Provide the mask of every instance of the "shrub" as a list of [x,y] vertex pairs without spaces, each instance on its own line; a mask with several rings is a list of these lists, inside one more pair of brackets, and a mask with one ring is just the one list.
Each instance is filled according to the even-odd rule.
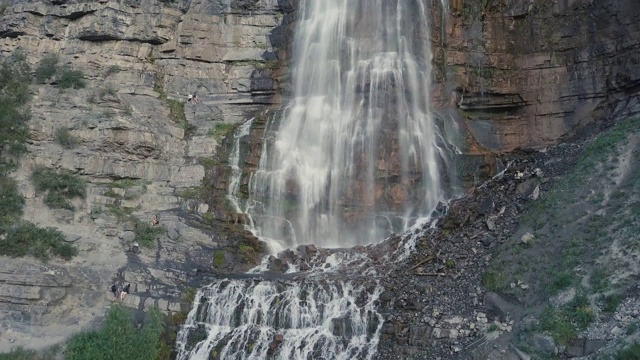
[[635,342],[628,347],[619,351],[614,359],[618,360],[640,360],[640,343],[636,342]]
[[220,123],[216,123],[209,131],[208,134],[211,138],[212,137],[218,141],[225,137],[235,128],[235,124],[226,123],[218,122]]
[[76,197],[85,198],[86,194],[86,182],[78,176],[68,171],[63,171],[57,172],[53,170],[42,167],[38,167],[34,169],[31,179],[37,191],[47,193],[44,202],[52,208],[61,208],[75,210],[68,200]]
[[156,226],[150,225],[145,222],[143,222],[136,220],[135,230],[136,240],[141,246],[146,247],[151,247],[155,242],[158,236],[164,234],[168,230],[163,226]]
[[8,353],[0,354],[0,360],[55,360],[57,353],[58,355],[59,348],[55,347],[48,349],[42,353],[38,353],[37,351],[33,350],[27,350],[19,347],[12,350]]
[[71,134],[69,129],[65,128],[61,128],[56,131],[55,137],[57,142],[63,147],[67,149],[72,149],[76,147],[78,143],[77,139]]
[[70,244],[65,242],[65,238],[63,234],[55,229],[47,228],[49,229],[41,228],[30,222],[22,222],[7,228],[5,240],[0,248],[0,255],[5,255],[13,257],[21,257],[30,255],[43,261],[49,260],[52,255],[68,260],[77,255],[77,249]]
[[120,66],[116,65],[111,65],[107,70],[105,74],[105,76],[109,76],[109,75],[117,73],[123,70],[122,69]]
[[55,76],[58,70],[59,57],[54,54],[50,54],[42,58],[38,66],[35,71],[35,78],[36,82],[42,84]]
[[79,70],[74,70],[69,67],[65,66],[60,72],[60,76],[58,81],[57,86],[64,89],[69,88],[79,89],[85,87],[86,83],[84,79],[84,74]]
[[22,215],[23,211],[22,209],[25,201],[22,195],[18,193],[16,181],[3,175],[0,175],[0,228],[11,224],[20,219]]
[[26,122],[30,117],[29,109],[24,106],[30,98],[30,94],[28,86],[31,81],[30,66],[26,63],[24,55],[20,53],[15,53],[3,61],[0,67],[0,129],[4,129],[0,133],[0,149],[5,148],[11,155],[19,155],[27,151],[25,145],[28,134]]
[[161,337],[163,333],[164,317],[160,312],[154,309],[146,313],[143,326],[139,330],[134,323],[134,317],[131,311],[121,306],[113,306],[109,311],[106,321],[102,328],[96,331],[80,333],[72,337],[68,343],[64,354],[66,360],[157,360],[161,350]]

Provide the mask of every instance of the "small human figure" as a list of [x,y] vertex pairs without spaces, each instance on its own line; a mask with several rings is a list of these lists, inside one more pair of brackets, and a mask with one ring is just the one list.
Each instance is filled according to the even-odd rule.
[[192,97],[195,104],[198,104],[199,101],[197,95],[195,94],[193,94]]
[[119,285],[116,285],[115,283],[111,285],[111,290],[114,295],[113,301],[116,301],[121,295],[121,289]]
[[154,217],[152,221],[152,225],[155,226],[159,224],[159,221],[157,215],[154,215]]
[[130,284],[127,284],[124,288],[120,293],[120,300],[124,300],[125,296],[130,293]]

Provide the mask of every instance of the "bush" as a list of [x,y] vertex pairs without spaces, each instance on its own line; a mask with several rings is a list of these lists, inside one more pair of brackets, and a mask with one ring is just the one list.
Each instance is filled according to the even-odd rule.
[[0,228],[4,227],[11,224],[20,219],[22,215],[23,211],[22,209],[25,201],[21,194],[18,193],[16,181],[3,175],[0,175]]
[[58,56],[54,54],[50,54],[45,56],[40,62],[35,72],[35,78],[37,83],[43,84],[48,80],[54,77],[58,70],[58,66],[59,60]]
[[69,129],[65,128],[61,128],[56,131],[55,137],[57,142],[62,146],[67,149],[72,149],[76,147],[78,143],[77,139],[70,133]]
[[79,176],[67,171],[63,171],[57,172],[53,170],[42,167],[37,167],[32,174],[32,180],[37,191],[47,193],[44,201],[50,208],[61,208],[74,210],[74,208],[68,200],[76,197],[85,198],[86,194],[86,183]]
[[69,88],[79,89],[85,87],[86,83],[84,79],[84,74],[79,70],[74,70],[69,67],[63,67],[60,73],[60,77],[57,83],[57,86],[64,89]]
[[146,247],[152,247],[158,237],[163,234],[168,230],[163,226],[156,226],[150,225],[145,222],[143,222],[136,220],[135,230],[136,240],[141,246]]
[[163,315],[155,309],[146,313],[143,326],[139,330],[134,323],[134,317],[131,311],[121,306],[113,306],[108,313],[106,321],[102,328],[97,331],[81,333],[72,337],[68,343],[64,354],[66,360],[157,360],[160,355],[164,321]]
[[49,260],[52,255],[68,260],[77,255],[77,249],[70,244],[66,243],[64,235],[56,229],[49,229],[41,228],[30,222],[21,222],[6,229],[6,238],[0,247],[0,255],[15,257],[32,256],[43,261]]
[[24,55],[20,53],[15,53],[1,63],[0,70],[0,129],[4,129],[0,133],[0,149],[4,148],[8,148],[8,152],[13,155],[19,155],[27,151],[25,145],[28,134],[26,123],[30,116],[28,108],[24,106],[30,99],[29,84],[31,81],[30,66],[26,63]]
[[624,349],[619,351],[615,358],[617,360],[640,360],[640,343],[636,342],[633,343],[633,344],[628,347]]
[[38,353],[37,351],[33,350],[27,350],[20,347],[14,349],[8,353],[0,354],[0,360],[54,360],[60,348],[56,347],[47,350],[42,353]]

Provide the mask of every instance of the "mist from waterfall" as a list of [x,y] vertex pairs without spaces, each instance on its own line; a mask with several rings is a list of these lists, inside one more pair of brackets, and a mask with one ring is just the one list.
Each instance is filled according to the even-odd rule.
[[448,195],[442,177],[449,163],[447,146],[430,110],[431,60],[427,0],[300,0],[293,49],[292,100],[281,115],[268,124],[260,166],[250,183],[251,214],[261,237],[278,242],[281,248],[292,248],[300,244],[312,243],[322,247],[346,247],[379,241],[393,232],[401,232],[410,226],[415,219],[429,215],[439,201]]

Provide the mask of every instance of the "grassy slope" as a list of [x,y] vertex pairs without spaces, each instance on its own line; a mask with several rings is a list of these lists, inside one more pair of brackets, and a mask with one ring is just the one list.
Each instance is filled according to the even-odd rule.
[[[587,144],[575,166],[535,203],[523,220],[519,234],[529,231],[536,236],[532,242],[523,244],[517,236],[500,247],[484,277],[485,284],[489,289],[510,295],[516,298],[532,313],[542,320],[539,331],[549,333],[561,344],[569,342],[599,314],[613,312],[620,301],[631,294],[632,286],[640,274],[640,242],[636,236],[640,231],[640,116],[619,123]],[[577,296],[569,303],[553,307],[550,300],[568,289],[575,290]],[[512,287],[510,283],[530,285],[527,290],[518,286]]]

